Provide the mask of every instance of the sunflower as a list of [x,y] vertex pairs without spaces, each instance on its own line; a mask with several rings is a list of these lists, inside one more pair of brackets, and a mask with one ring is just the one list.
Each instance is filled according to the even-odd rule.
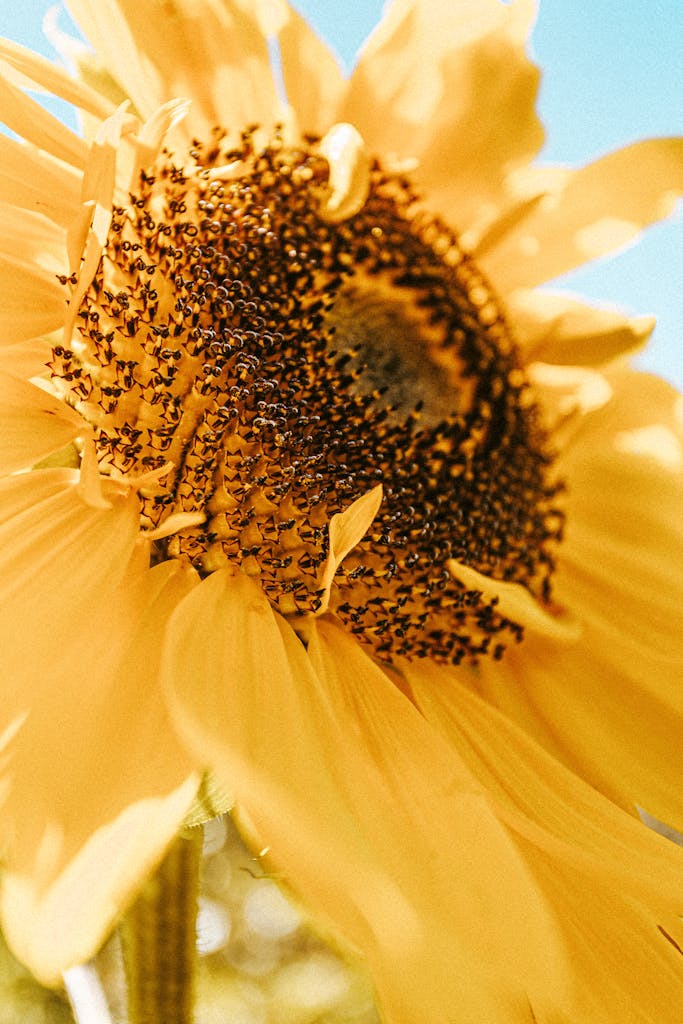
[[[77,54],[75,78],[10,42],[1,45],[0,113],[21,139],[0,138],[2,328],[0,618],[3,677],[2,921],[12,949],[48,985],[95,951],[179,830],[206,772],[224,788],[242,833],[287,886],[367,960],[386,1022],[663,1021],[682,997],[683,854],[638,818],[681,829],[681,402],[671,388],[628,364],[653,327],[535,287],[623,243],[668,212],[683,183],[683,149],[677,140],[644,140],[575,171],[533,165],[543,134],[533,108],[539,75],[524,53],[533,12],[528,2],[393,0],[346,81],[323,43],[286,3],[72,0],[69,8],[95,51]],[[60,95],[83,113],[84,138],[58,123],[24,93],[27,86]]]

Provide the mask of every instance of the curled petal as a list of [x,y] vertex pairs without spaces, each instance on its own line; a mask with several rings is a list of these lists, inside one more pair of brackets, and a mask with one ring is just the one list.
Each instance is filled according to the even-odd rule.
[[551,636],[558,640],[567,642],[577,640],[581,633],[579,623],[565,614],[552,614],[521,584],[508,582],[485,575],[453,559],[449,559],[447,563],[449,571],[466,589],[481,593],[485,599],[495,601],[497,611],[505,617],[531,631]]
[[330,167],[329,186],[332,193],[320,210],[322,218],[332,223],[336,223],[354,215],[362,209],[370,189],[370,165],[363,140],[352,124],[335,124],[320,141],[318,149],[328,161]]
[[572,431],[581,428],[585,414],[604,406],[612,397],[612,388],[605,376],[596,370],[583,366],[566,366],[553,363],[533,362],[527,368],[527,378],[539,402],[540,416],[545,427],[551,434],[555,447],[564,447],[567,443]]
[[69,257],[72,270],[78,274],[77,285],[71,297],[64,329],[65,344],[68,346],[79,306],[99,265],[103,248],[106,244],[112,217],[112,206],[116,183],[117,155],[121,142],[128,104],[124,104],[109,118],[100,125],[90,148],[83,178],[81,194],[82,201],[81,216],[73,225],[68,240]]
[[320,611],[321,615],[328,607],[330,590],[335,573],[345,557],[360,541],[366,533],[377,514],[382,500],[382,485],[378,485],[363,495],[343,512],[332,516],[329,526],[329,552],[321,579],[321,587],[324,591],[323,602]]
[[[166,136],[187,116],[191,106],[191,100],[185,99],[173,99],[162,106],[152,114],[142,127],[135,140],[136,145],[135,174],[141,168],[151,163],[156,157]],[[138,183],[133,181],[132,186]]]

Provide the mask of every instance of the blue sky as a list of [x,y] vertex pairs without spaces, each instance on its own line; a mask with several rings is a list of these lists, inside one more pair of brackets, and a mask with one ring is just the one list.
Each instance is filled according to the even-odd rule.
[[[683,129],[683,5],[680,0],[591,0],[586,5],[575,0],[540,0],[540,11],[530,47],[544,74],[539,107],[548,135],[543,160],[579,165],[610,149],[650,135],[680,134]],[[635,313],[654,313],[659,320],[652,342],[640,364],[683,386],[683,214],[650,230],[638,244],[615,257],[598,262],[567,275],[561,284],[590,298],[610,302]],[[296,4],[331,44],[347,68],[352,67],[355,51],[380,16],[382,0],[296,0]],[[53,56],[41,33],[41,18],[48,5],[44,0],[25,0],[8,4],[5,0],[0,18],[0,33]]]

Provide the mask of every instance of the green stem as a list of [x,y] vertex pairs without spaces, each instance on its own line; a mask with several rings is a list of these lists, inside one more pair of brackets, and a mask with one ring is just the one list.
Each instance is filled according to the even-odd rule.
[[193,1023],[197,901],[202,829],[196,828],[177,838],[120,925],[127,985],[128,1011],[129,1024],[189,1024]]

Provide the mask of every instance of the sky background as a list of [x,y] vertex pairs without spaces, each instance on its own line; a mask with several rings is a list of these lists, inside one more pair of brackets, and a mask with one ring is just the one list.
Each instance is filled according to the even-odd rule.
[[[548,134],[541,160],[578,165],[644,136],[680,134],[683,130],[683,0],[592,0],[585,4],[575,0],[540,0],[539,16],[531,41],[531,53],[544,71],[538,108]],[[617,305],[633,313],[654,313],[658,320],[653,339],[640,364],[683,386],[683,216],[680,210],[673,220],[650,229],[637,244],[616,256],[577,270],[553,283],[592,299]],[[296,4],[334,49],[347,69],[352,68],[356,51],[380,16],[382,0],[296,0]],[[0,0],[0,33],[49,56],[55,57],[41,30],[42,17],[49,4],[42,0]]]

